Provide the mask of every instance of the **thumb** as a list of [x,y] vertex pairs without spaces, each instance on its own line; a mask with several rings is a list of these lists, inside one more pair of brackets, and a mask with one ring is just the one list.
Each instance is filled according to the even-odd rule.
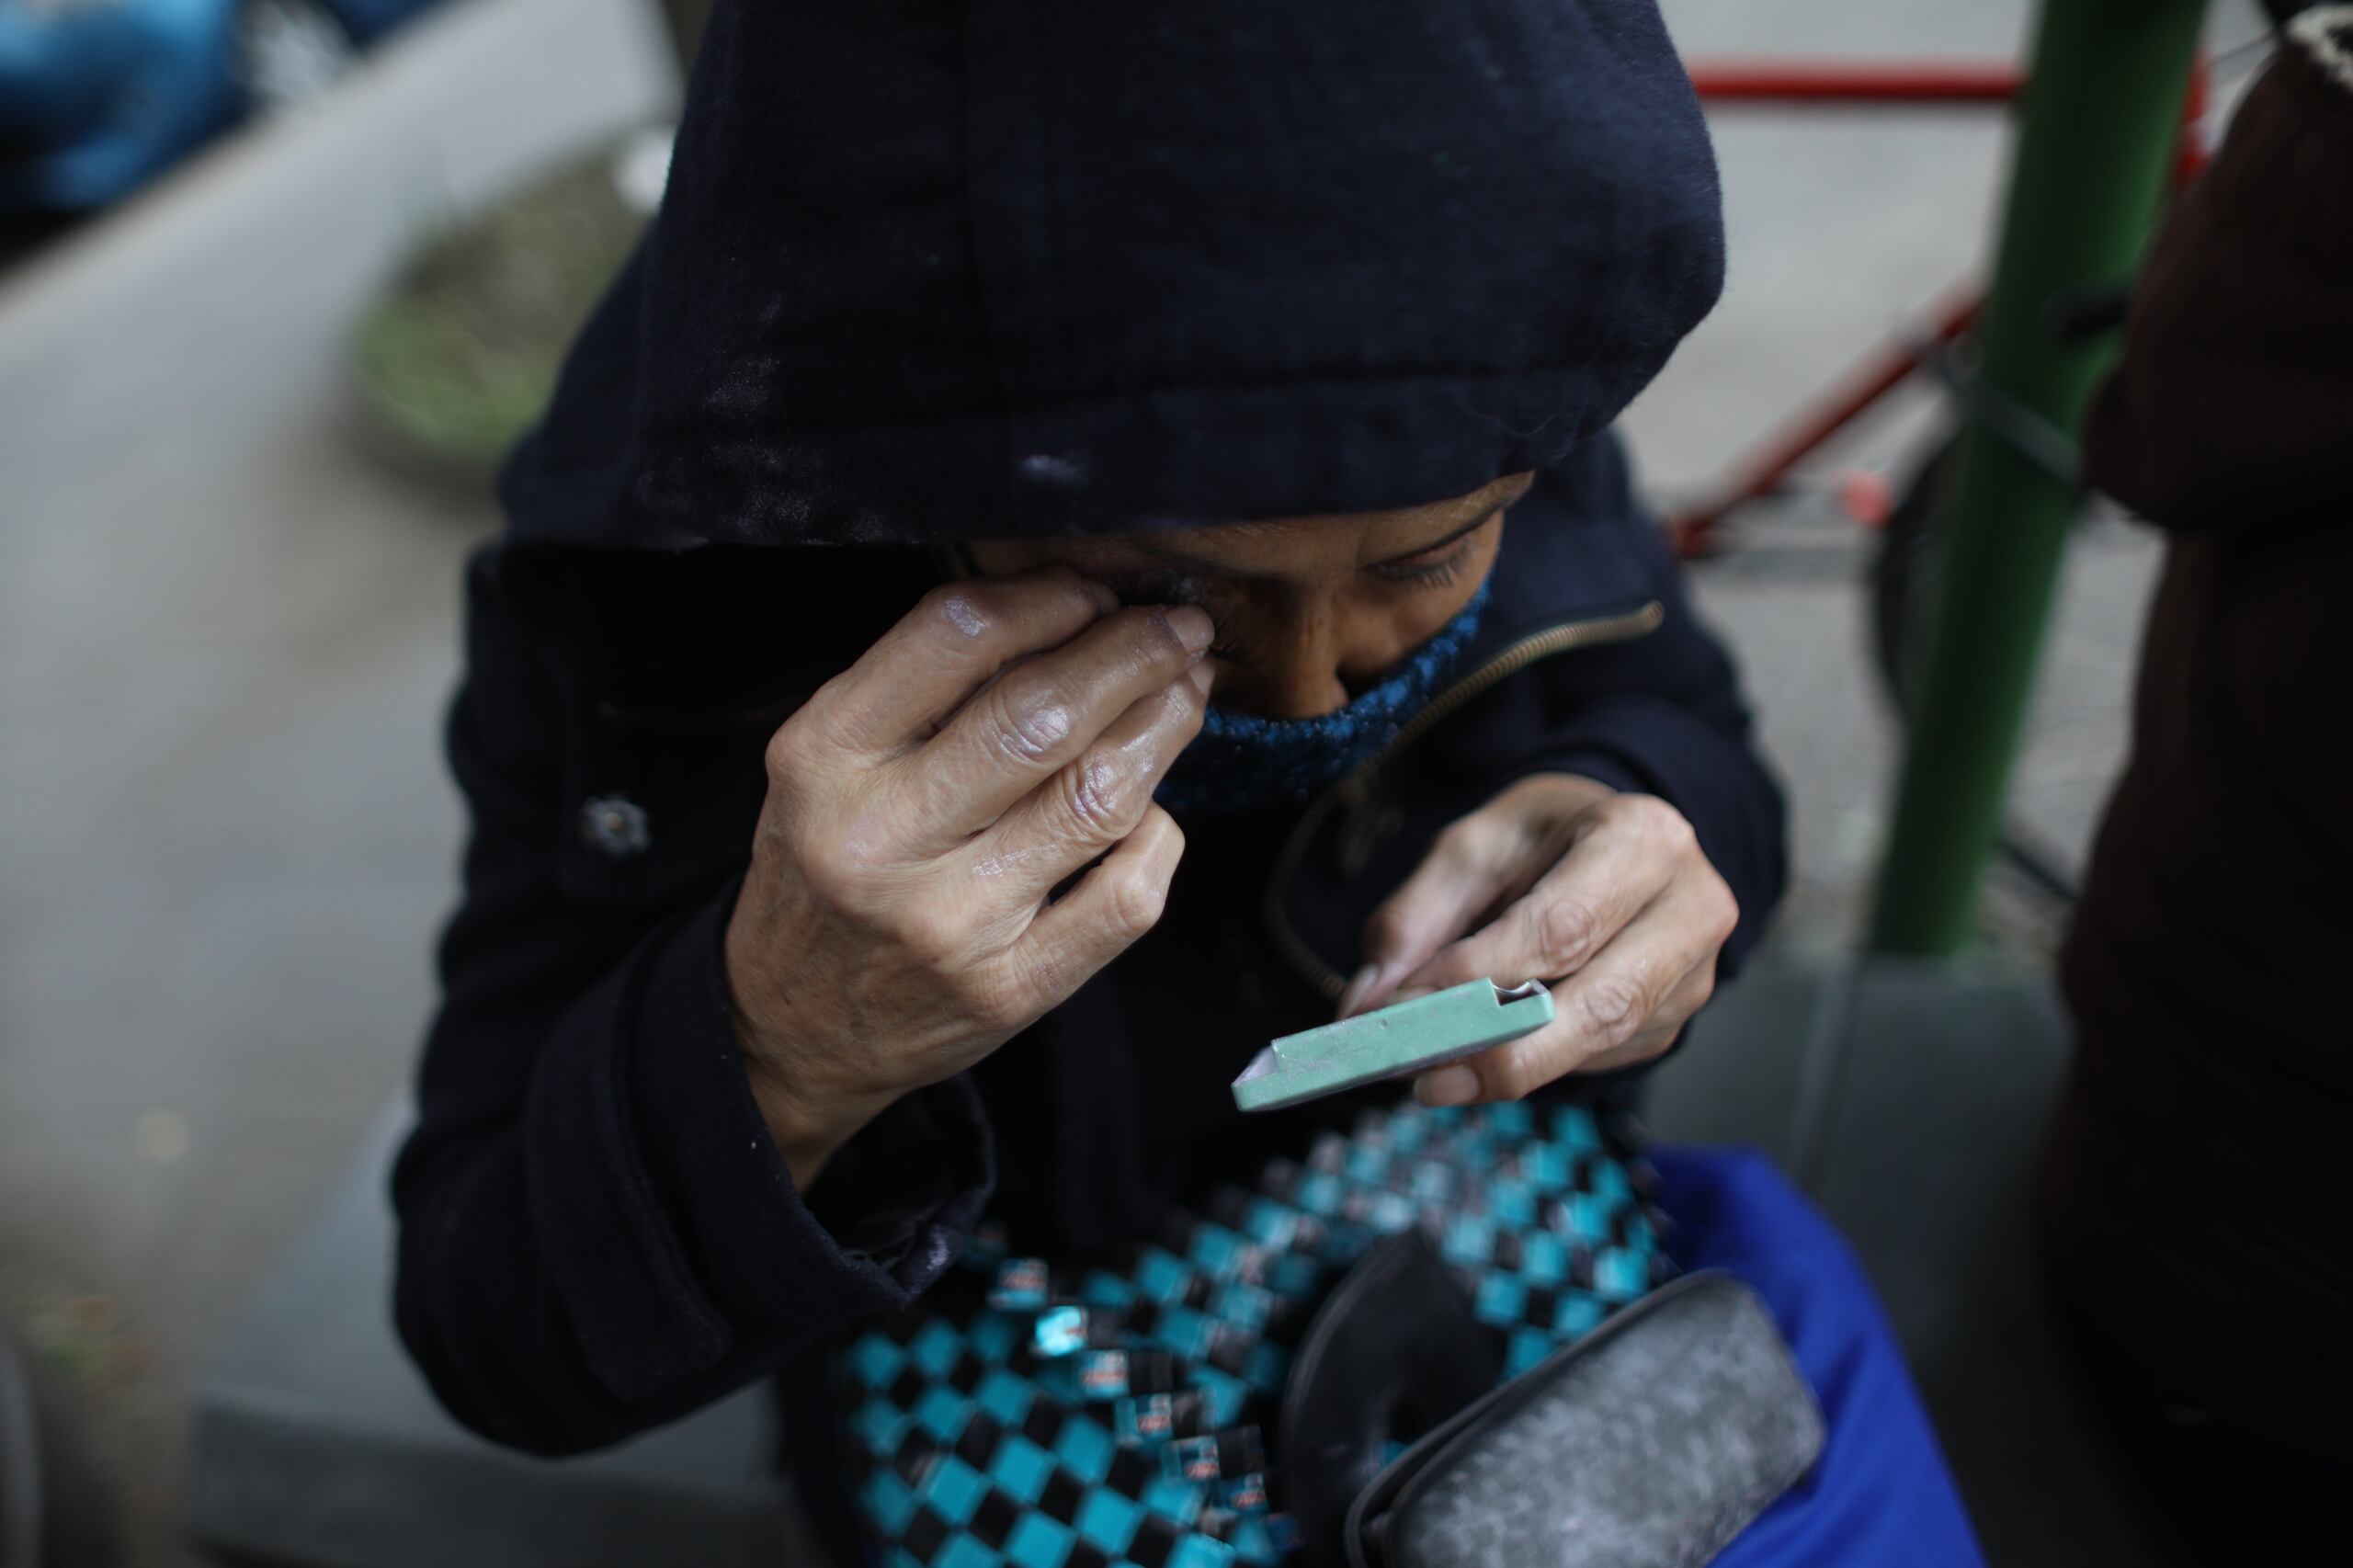
[[1518,836],[1502,824],[1476,813],[1453,824],[1439,835],[1420,865],[1367,919],[1360,945],[1364,962],[1341,995],[1337,1016],[1344,1018],[1384,1004],[1402,980],[1469,929],[1481,914],[1508,894],[1515,868],[1511,846]]

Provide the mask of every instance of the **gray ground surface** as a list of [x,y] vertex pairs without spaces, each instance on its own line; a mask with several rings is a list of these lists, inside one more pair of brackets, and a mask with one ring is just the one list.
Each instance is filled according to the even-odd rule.
[[[334,102],[222,150],[122,214],[79,231],[0,278],[0,1307],[77,1403],[123,1509],[136,1562],[172,1562],[183,1393],[403,1075],[430,998],[427,941],[449,894],[458,815],[436,759],[435,722],[453,673],[456,563],[493,518],[484,502],[424,491],[372,466],[339,428],[338,348],[351,312],[410,234],[556,151],[650,112],[670,90],[658,37],[629,0],[472,0],[391,51]],[[1647,480],[1665,497],[1684,494],[1799,395],[1977,260],[2003,143],[1995,123],[1973,112],[1897,120],[1738,112],[1718,118],[1734,244],[1731,294],[1631,422]],[[1741,651],[1793,801],[1798,880],[1775,940],[1785,960],[1828,954],[1852,931],[1881,829],[1893,740],[1864,665],[1852,531],[1804,497],[1755,522],[1750,549],[1701,572],[1702,603]],[[2120,753],[2124,690],[2154,551],[2139,533],[2103,523],[2075,554],[2016,808],[2069,857],[2077,856]],[[2019,40],[2019,0],[1670,0],[1687,51],[2008,52]],[[1735,1040],[1713,1039],[1677,1070],[1689,1117],[1747,1093]],[[2050,935],[2030,902],[1996,898],[1994,930],[2031,961]],[[1886,462],[1917,441],[1916,414],[1874,430],[1839,461]],[[2228,40],[2253,28],[2237,5],[2217,25]],[[2006,1071],[2000,1029],[1985,1040],[1987,1074]]]
[[422,491],[370,464],[343,433],[339,348],[358,305],[415,235],[560,152],[654,110],[674,91],[664,43],[629,0],[473,0],[419,27],[327,103],[221,149],[125,212],[79,231],[0,283],[0,1309],[80,1393],[140,1563],[173,1562],[184,1392],[400,1083],[429,997],[428,940],[449,895],[459,816],[436,757],[435,723],[455,666],[453,586],[460,551],[493,522],[486,502]]

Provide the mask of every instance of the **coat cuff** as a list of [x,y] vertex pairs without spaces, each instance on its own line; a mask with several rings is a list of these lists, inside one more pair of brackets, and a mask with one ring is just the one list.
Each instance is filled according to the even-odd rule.
[[1591,779],[1620,793],[1659,793],[1659,786],[1654,780],[1628,764],[1622,757],[1603,750],[1573,748],[1552,753],[1513,770],[1501,785],[1489,791],[1490,796],[1524,778],[1541,774],[1563,774]]
[[869,1314],[904,1307],[955,1260],[994,1184],[989,1132],[977,1092],[961,1077],[905,1096],[847,1142],[804,1200],[757,1112],[734,1036],[724,978],[723,937],[736,889],[723,893],[647,940],[561,1022],[536,1074],[529,1116],[533,1214],[593,1369],[619,1396],[640,1397],[729,1359],[779,1358],[806,1337]]

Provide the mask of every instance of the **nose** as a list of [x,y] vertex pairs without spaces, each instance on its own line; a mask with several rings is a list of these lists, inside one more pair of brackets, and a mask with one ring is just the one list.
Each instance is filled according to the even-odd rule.
[[1349,702],[1350,693],[1340,674],[1341,653],[1336,616],[1328,603],[1295,604],[1279,619],[1280,633],[1262,640],[1248,668],[1221,672],[1214,690],[1222,706],[1271,719],[1309,719],[1335,711]]

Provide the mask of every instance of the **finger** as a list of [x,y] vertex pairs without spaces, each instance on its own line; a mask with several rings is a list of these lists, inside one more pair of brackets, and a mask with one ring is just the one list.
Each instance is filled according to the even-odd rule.
[[1058,1004],[1156,925],[1184,847],[1184,834],[1164,808],[1149,806],[1135,829],[1087,872],[1067,894],[1040,910],[1024,935],[1001,961],[1007,982],[1032,1017]]
[[1073,761],[1063,766],[958,852],[975,876],[992,885],[1005,907],[1030,908],[1048,890],[1136,831],[1169,764],[1200,729],[1210,685],[1209,666],[1198,664],[1184,676],[1131,705]]
[[1365,962],[1339,999],[1338,1017],[1346,1017],[1381,1005],[1404,980],[1498,903],[1521,890],[1514,884],[1533,874],[1527,865],[1525,838],[1507,819],[1483,812],[1458,821],[1439,835],[1416,869],[1368,916],[1360,946]]
[[1170,686],[1200,658],[1215,633],[1211,619],[1195,606],[1128,608],[1096,622],[1062,647],[1007,670],[959,710],[937,737],[904,760],[906,784],[915,797],[918,835],[929,835],[935,849],[944,849],[991,825],[1021,799],[1077,757],[1133,705]]
[[1642,835],[1599,822],[1574,840],[1565,854],[1490,924],[1442,949],[1402,979],[1401,988],[1439,989],[1489,976],[1507,985],[1529,979],[1553,980],[1576,972],[1665,891],[1679,867],[1676,859],[1659,853]]
[[1025,655],[1063,644],[1119,606],[1111,590],[1063,567],[997,577],[963,580],[936,587],[850,666],[819,690],[803,709],[835,744],[862,753],[890,755],[925,739],[997,671]]
[[1721,941],[1709,923],[1681,917],[1670,900],[1662,900],[1632,923],[1578,971],[1552,988],[1557,1016],[1543,1028],[1426,1075],[1415,1091],[1429,1105],[1513,1099],[1626,1047],[1657,1019],[1694,970],[1711,963]]
[[1576,1071],[1587,1074],[1609,1072],[1651,1060],[1665,1052],[1714,993],[1716,967],[1712,957],[1689,973],[1652,1017],[1650,1022],[1623,1045],[1587,1059]]

